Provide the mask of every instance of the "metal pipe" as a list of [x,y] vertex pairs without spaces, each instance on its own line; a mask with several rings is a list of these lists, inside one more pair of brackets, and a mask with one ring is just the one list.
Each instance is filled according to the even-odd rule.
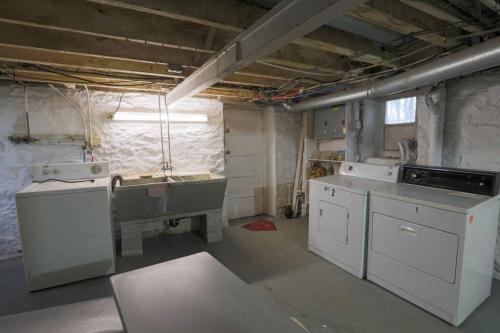
[[436,166],[442,166],[443,143],[444,131],[444,93],[445,95],[444,89],[433,89],[426,95],[426,104],[429,109],[430,114],[429,129],[428,136],[429,134],[429,159],[428,164]]
[[89,130],[90,134],[89,139],[90,147],[93,148],[93,138],[92,119],[92,114],[90,100],[90,94],[87,85],[83,86],[85,87],[87,99],[88,120],[89,124]]
[[350,101],[380,97],[405,91],[432,84],[460,76],[495,67],[500,65],[500,36],[429,63],[401,74],[392,77],[372,84],[368,87],[351,89],[345,91],[305,100],[289,107],[291,111],[301,111],[316,108],[345,103]]
[[30,121],[29,120],[29,108],[27,91],[27,87],[25,84],[24,88],[25,106],[25,116],[27,131],[27,137],[29,141],[31,137]]

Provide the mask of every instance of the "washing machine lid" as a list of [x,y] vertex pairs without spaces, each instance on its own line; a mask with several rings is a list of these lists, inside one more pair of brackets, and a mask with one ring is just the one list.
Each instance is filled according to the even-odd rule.
[[362,195],[366,195],[372,190],[378,187],[382,186],[386,184],[386,182],[351,176],[341,175],[332,175],[323,177],[311,179],[309,182],[319,184],[325,186],[333,186],[334,188]]
[[499,200],[500,196],[493,197],[489,196],[456,191],[402,183],[394,184],[386,184],[371,191],[371,195],[384,197],[423,205],[455,212],[465,214],[470,210],[493,200]]
[[29,197],[45,195],[56,195],[72,193],[92,192],[99,191],[108,191],[110,180],[109,176],[104,178],[96,178],[93,182],[87,181],[83,181],[75,183],[69,183],[57,181],[48,181],[41,183],[33,183],[26,186],[16,193],[16,198],[25,197]]

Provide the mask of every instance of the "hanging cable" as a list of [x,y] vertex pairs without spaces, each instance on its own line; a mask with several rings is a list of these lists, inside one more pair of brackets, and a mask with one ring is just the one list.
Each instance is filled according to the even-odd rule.
[[163,172],[164,177],[166,177],[166,171],[168,168],[167,162],[165,160],[164,144],[163,129],[162,115],[161,104],[161,93],[159,93],[158,96],[158,107],[159,115],[160,131],[161,147],[162,157],[162,161],[161,165],[162,165],[161,169]]
[[85,144],[89,143],[88,142],[88,136],[87,132],[88,132],[87,126],[87,122],[85,118],[83,110],[73,101],[58,89],[51,84],[49,84],[49,88],[50,87],[54,90],[62,97],[71,105],[78,111],[82,119],[85,135]]
[[90,100],[90,94],[87,85],[84,85],[85,89],[87,98],[87,109],[88,113],[89,131],[90,136],[89,138],[90,148],[93,149],[93,138],[92,119],[92,114]]
[[114,111],[106,117],[109,119],[112,119],[115,114],[119,111],[122,101],[123,97],[125,93],[123,91],[119,99],[118,105]]
[[25,106],[25,116],[27,131],[27,137],[29,141],[31,137],[30,123],[29,120],[29,108],[27,91],[27,87],[25,84],[24,88]]
[[170,128],[169,110],[168,105],[166,99],[166,94],[167,96],[166,92],[164,95],[164,99],[167,117],[167,127],[168,147],[169,160],[170,170],[170,176],[172,176],[173,172],[172,160],[171,155],[171,147]]

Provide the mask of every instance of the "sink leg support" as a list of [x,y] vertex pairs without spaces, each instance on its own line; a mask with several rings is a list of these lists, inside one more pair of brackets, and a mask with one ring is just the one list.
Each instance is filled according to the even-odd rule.
[[142,226],[135,221],[131,222],[120,222],[121,236],[121,257],[141,256],[143,253],[142,227]]
[[223,233],[222,231],[223,227],[222,210],[222,209],[209,211],[201,217],[201,229],[200,235],[207,243],[211,243],[215,242],[222,241],[223,237]]

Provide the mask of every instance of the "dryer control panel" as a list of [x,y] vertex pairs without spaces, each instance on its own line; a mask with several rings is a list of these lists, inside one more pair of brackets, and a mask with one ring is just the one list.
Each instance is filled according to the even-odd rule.
[[476,194],[493,196],[498,194],[499,188],[500,173],[496,172],[475,170],[452,168],[424,166],[410,165],[403,166],[402,181],[404,183],[445,189]]

